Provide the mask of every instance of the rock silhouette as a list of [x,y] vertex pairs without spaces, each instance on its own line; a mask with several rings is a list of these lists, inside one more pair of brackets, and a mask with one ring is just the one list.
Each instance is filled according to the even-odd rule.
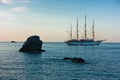
[[28,38],[27,39],[20,50],[18,51],[23,52],[41,52],[46,51],[42,49],[42,43],[43,43],[39,38],[41,37],[34,35],[36,36],[31,36]]
[[68,57],[64,57],[63,60],[70,60],[76,63],[81,63],[85,62],[85,60],[81,58],[74,58],[76,57],[72,58]]

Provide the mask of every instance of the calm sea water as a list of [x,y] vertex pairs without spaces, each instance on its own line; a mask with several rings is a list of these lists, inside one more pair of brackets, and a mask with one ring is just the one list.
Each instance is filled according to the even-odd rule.
[[[104,43],[99,46],[69,46],[64,43],[44,43],[42,48],[46,50],[46,52],[40,53],[20,53],[19,50],[22,47],[23,43],[9,43],[5,42],[7,43],[0,43],[0,80],[120,80],[120,44],[118,43]],[[86,63],[80,64],[74,63],[70,61],[66,61],[62,60],[63,58],[64,57],[80,57],[86,60]]]

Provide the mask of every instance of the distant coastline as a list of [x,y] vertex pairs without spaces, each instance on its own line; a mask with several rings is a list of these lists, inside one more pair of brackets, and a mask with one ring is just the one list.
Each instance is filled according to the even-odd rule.
[[[111,43],[116,44],[120,44],[120,42],[104,42],[100,44],[107,44]],[[45,42],[42,43],[65,43],[63,42],[54,42],[45,41]],[[11,43],[11,41],[0,41],[0,43]],[[24,43],[26,41],[17,41],[17,43]]]

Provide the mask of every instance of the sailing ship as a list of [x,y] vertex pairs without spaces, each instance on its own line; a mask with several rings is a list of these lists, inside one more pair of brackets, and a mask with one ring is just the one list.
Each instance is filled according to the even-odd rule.
[[101,45],[99,44],[105,40],[95,40],[95,36],[94,25],[94,21],[93,19],[92,32],[92,39],[88,39],[87,36],[86,23],[86,15],[85,17],[85,24],[84,28],[85,28],[84,34],[85,38],[83,39],[79,39],[79,37],[78,30],[79,32],[78,27],[78,17],[77,20],[76,33],[76,39],[73,39],[72,36],[72,27],[71,25],[70,32],[70,40],[68,40],[64,43],[67,43],[69,45],[75,45],[88,46],[92,46]]

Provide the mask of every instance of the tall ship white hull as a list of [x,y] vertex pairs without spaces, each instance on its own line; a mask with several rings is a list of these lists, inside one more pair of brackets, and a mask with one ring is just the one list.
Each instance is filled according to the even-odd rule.
[[96,41],[90,40],[92,41],[88,40],[90,41],[86,40],[88,41],[68,41],[64,42],[67,43],[69,45],[75,45],[88,46],[96,46],[101,45],[99,44],[103,41],[102,40],[100,41]]

